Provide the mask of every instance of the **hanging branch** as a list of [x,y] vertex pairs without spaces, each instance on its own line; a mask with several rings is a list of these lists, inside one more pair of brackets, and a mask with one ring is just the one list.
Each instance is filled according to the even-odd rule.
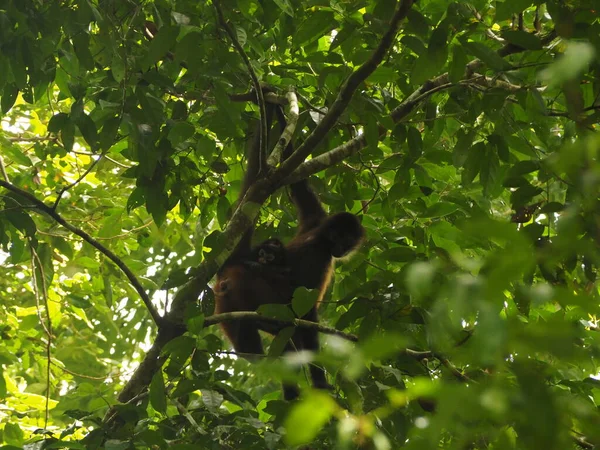
[[281,159],[282,152],[292,139],[297,123],[299,115],[299,107],[297,97],[294,91],[290,90],[286,95],[289,105],[289,113],[287,119],[287,124],[267,161],[269,165],[274,167],[278,165]]
[[212,2],[217,12],[220,24],[225,30],[231,40],[234,47],[241,57],[248,71],[251,78],[254,90],[255,98],[258,104],[260,115],[260,125],[259,146],[260,158],[258,158],[259,164],[259,172],[266,167],[266,159],[268,140],[268,136],[266,112],[265,101],[261,86],[257,76],[247,55],[233,31],[226,21],[219,0],[213,0]]
[[0,185],[6,189],[25,198],[30,202],[34,209],[46,214],[65,228],[80,237],[107,257],[116,265],[117,265],[126,276],[131,284],[138,293],[144,303],[156,325],[159,326],[163,323],[163,319],[159,314],[142,285],[133,273],[119,257],[84,231],[67,222],[64,218],[51,207],[48,206],[32,194],[19,188],[12,184],[0,179]]

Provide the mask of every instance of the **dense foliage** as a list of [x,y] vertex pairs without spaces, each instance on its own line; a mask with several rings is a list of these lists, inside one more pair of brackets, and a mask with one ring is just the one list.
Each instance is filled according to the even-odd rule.
[[[600,22],[597,0],[539,0],[403,1],[408,9],[396,34],[389,24],[398,7],[396,0],[243,0],[218,2],[191,0],[0,0],[0,264],[0,448],[212,449],[285,448],[308,444],[310,448],[511,449],[600,448],[600,344],[598,268],[600,264]],[[325,365],[335,392],[308,390],[305,372],[293,369],[312,356],[279,357],[286,336],[277,336],[265,358],[254,364],[235,357],[210,317],[215,303],[209,281],[244,230],[244,221],[232,220],[245,167],[244,150],[255,131],[260,108],[230,95],[248,93],[259,80],[277,88],[279,100],[295,91],[300,109],[294,143],[308,142],[314,170],[305,164],[274,187],[306,174],[328,210],[359,213],[368,238],[352,259],[338,263],[333,286],[320,308],[323,350],[315,359]],[[295,234],[296,214],[284,187],[270,194],[258,213],[256,241],[276,235],[285,241]],[[281,399],[280,381],[292,377],[304,383],[302,398],[290,404]],[[174,332],[157,317],[167,312],[188,331]],[[314,297],[298,291],[295,306]],[[266,313],[285,319],[293,310]],[[386,33],[391,33],[390,49],[384,47]]]

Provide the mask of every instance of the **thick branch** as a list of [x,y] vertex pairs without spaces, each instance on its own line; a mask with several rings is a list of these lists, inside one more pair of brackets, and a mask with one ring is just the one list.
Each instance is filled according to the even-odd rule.
[[136,396],[148,386],[153,376],[162,366],[164,359],[158,358],[164,346],[172,339],[182,334],[185,330],[184,319],[187,306],[197,301],[201,294],[206,288],[210,280],[232,252],[248,228],[252,225],[260,210],[260,206],[273,192],[274,188],[263,180],[259,180],[250,187],[234,212],[220,238],[223,243],[223,247],[220,252],[208,259],[197,268],[191,280],[178,290],[173,300],[171,309],[164,318],[165,326],[160,328],[159,333],[151,349],[119,395],[119,401],[125,402]]
[[349,76],[342,86],[336,99],[327,113],[307,138],[274,174],[276,180],[285,178],[295,170],[317,146],[336,123],[349,104],[354,92],[365,79],[375,71],[393,44],[401,20],[406,16],[413,4],[413,0],[401,0],[390,22],[389,28],[382,38],[379,44],[370,57]]
[[289,105],[289,113],[287,119],[287,124],[281,135],[267,162],[269,165],[274,167],[278,165],[281,159],[282,152],[292,139],[295,130],[299,115],[299,109],[297,97],[294,91],[290,90],[286,95]]
[[282,181],[282,185],[287,185],[301,180],[335,165],[350,156],[358,152],[365,147],[367,143],[365,135],[362,134],[325,153],[306,161],[302,164],[288,177]]
[[163,322],[163,319],[155,308],[145,290],[131,270],[125,264],[119,257],[84,231],[74,226],[68,222],[58,213],[52,208],[48,206],[32,194],[17,187],[7,182],[0,180],[0,185],[8,190],[21,196],[28,200],[36,210],[43,212],[49,216],[58,223],[87,242],[107,257],[121,269],[140,296],[155,323],[160,326]]

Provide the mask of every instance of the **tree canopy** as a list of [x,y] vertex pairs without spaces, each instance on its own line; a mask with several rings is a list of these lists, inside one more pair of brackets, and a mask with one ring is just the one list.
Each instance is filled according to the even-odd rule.
[[[597,275],[600,264],[600,21],[597,0],[472,0],[464,3],[439,0],[239,0],[235,1],[159,0],[5,0],[0,9],[0,265],[0,449],[231,449],[244,448],[379,449],[600,449],[600,299]],[[296,319],[316,302],[313,292],[299,288],[291,303],[236,315],[238,320],[264,319],[287,325],[275,338],[266,337],[267,355],[254,364],[236,356],[216,325],[229,317],[214,315],[213,277],[247,229],[255,223],[255,241],[276,237],[286,242],[296,233],[297,217],[285,186],[306,177],[329,212],[347,211],[358,214],[368,237],[352,258],[337,263],[334,281],[320,307],[320,326]],[[254,139],[273,151],[247,195],[239,199],[249,143]],[[281,354],[295,327],[318,327],[322,343],[320,354]],[[265,104],[281,104],[289,123],[282,136],[267,136]],[[304,363],[322,363],[334,388],[332,392],[309,389]],[[299,380],[303,391],[298,401],[283,401],[281,380]],[[276,156],[290,137],[297,151],[282,163]]]

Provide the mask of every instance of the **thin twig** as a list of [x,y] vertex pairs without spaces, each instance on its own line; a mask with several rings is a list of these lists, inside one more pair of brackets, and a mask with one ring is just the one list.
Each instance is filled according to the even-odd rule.
[[[32,279],[34,292],[36,299],[36,305],[41,325],[47,335],[46,348],[46,373],[47,377],[46,384],[45,409],[44,427],[47,428],[49,417],[49,406],[51,383],[51,348],[53,340],[53,336],[52,325],[48,301],[46,282],[44,270],[42,263],[34,247],[30,242],[31,259],[32,267]],[[43,319],[40,306],[40,295],[42,298],[47,318],[47,322]],[[39,268],[40,277],[39,281],[42,287],[42,293],[40,293],[37,285],[38,281],[36,274],[36,267]]]
[[198,423],[190,413],[181,402],[176,399],[169,399],[176,407],[181,415],[185,417],[193,428],[201,435],[206,435],[207,431],[198,424]]
[[106,376],[96,377],[95,377],[74,372],[60,365],[53,361],[50,363],[58,369],[75,377],[98,381],[103,381],[110,377],[112,377],[116,378],[115,374],[107,374]]
[[260,125],[259,146],[260,150],[259,167],[259,172],[265,168],[266,161],[268,134],[265,101],[261,86],[257,76],[247,55],[233,31],[226,21],[219,0],[213,0],[212,2],[217,12],[220,24],[225,30],[244,63],[251,78],[259,108],[260,116]]
[[73,182],[66,186],[62,188],[58,194],[56,199],[52,207],[53,210],[56,210],[61,199],[65,192],[77,185],[80,182],[88,175],[101,160],[106,152],[102,152],[97,159],[93,161],[83,174]]
[[596,449],[595,445],[587,441],[584,437],[578,436],[572,436],[572,437],[576,444],[577,445],[582,448],[587,450],[591,450]]
[[[105,159],[120,167],[125,169],[129,169],[134,166],[129,166],[119,162],[106,155],[104,155],[104,159]],[[96,156],[95,154],[86,152],[76,151],[72,151],[72,153],[80,155],[92,156]]]
[[[77,235],[94,247],[108,258],[121,269],[140,296],[155,323],[160,326],[163,322],[163,318],[159,314],[153,305],[148,295],[135,275],[119,257],[84,231],[74,226],[68,222],[58,213],[53,208],[48,206],[32,194],[26,191],[21,189],[10,183],[0,180],[0,186],[27,199],[35,209],[48,215],[58,223],[68,230]],[[20,205],[26,208],[27,205]]]
[[20,136],[14,136],[6,138],[8,141],[13,142],[21,143],[32,142],[44,142],[46,141],[55,142],[59,139],[55,136],[49,136],[51,135],[43,136],[39,136],[25,137],[18,135]]
[[3,177],[6,182],[10,182],[5,166],[2,156],[0,156],[0,172],[1,172]]
[[329,327],[322,325],[319,323],[301,319],[284,320],[265,316],[253,311],[238,311],[211,315],[205,318],[204,323],[205,327],[217,324],[222,322],[236,320],[248,320],[264,322],[285,326],[296,326],[300,328],[304,328],[313,329],[325,334],[335,335],[356,343],[359,338],[355,335],[351,334]]
[[501,43],[505,43],[505,39],[495,34],[484,22],[484,20],[480,13],[476,9],[472,7],[471,9],[475,18],[481,23],[482,23],[485,28],[485,32],[488,37],[496,41]]
[[372,197],[368,202],[363,205],[361,209],[358,213],[365,213],[367,210],[369,205],[374,201],[378,194],[381,189],[381,185],[378,177],[370,166],[367,166],[364,162],[362,158],[359,153],[359,158],[362,166],[368,170],[371,174],[376,183],[376,189]]

